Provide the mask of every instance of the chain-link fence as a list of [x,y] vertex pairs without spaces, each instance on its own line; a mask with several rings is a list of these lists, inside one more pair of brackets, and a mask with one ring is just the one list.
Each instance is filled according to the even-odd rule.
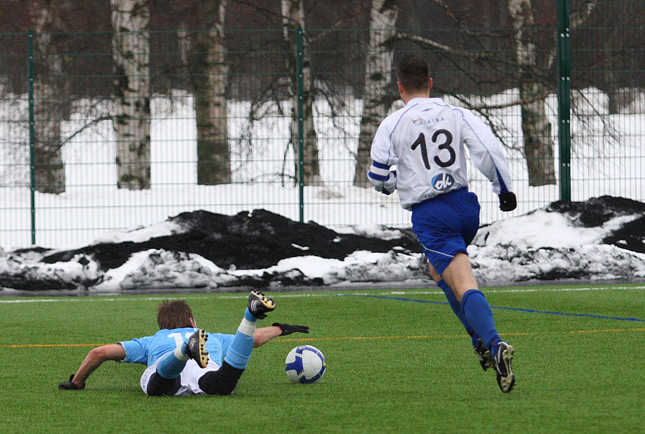
[[[645,201],[644,93],[645,1],[560,1],[549,9],[529,13],[509,10],[503,26],[493,11],[482,11],[482,27],[466,27],[456,17],[448,27],[430,26],[420,28],[300,29],[137,32],[125,33],[0,33],[0,136],[3,140],[0,162],[0,246],[6,249],[34,243],[50,247],[89,242],[112,231],[154,224],[179,213],[199,209],[228,214],[262,208],[293,218],[331,226],[379,224],[409,226],[409,213],[400,207],[396,195],[383,196],[369,188],[366,176],[373,123],[400,106],[393,70],[402,54],[413,51],[429,62],[434,82],[432,94],[456,105],[472,109],[490,125],[505,148],[519,201],[516,216],[565,197],[576,201],[606,194]],[[482,202],[482,224],[502,218],[489,182],[470,166],[471,188]]]

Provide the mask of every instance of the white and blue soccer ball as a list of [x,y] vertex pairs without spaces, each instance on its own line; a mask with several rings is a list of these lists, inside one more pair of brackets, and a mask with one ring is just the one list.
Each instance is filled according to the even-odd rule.
[[326,361],[324,356],[321,351],[314,347],[309,345],[301,345],[291,350],[287,356],[285,361],[287,377],[294,383],[313,383],[318,381],[324,374],[326,370]]

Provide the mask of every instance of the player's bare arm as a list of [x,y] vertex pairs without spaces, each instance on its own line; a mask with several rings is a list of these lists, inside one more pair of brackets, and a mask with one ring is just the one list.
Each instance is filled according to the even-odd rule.
[[263,345],[271,340],[276,337],[281,335],[282,331],[279,327],[275,326],[268,327],[258,328],[255,333],[254,338],[253,347],[256,348]]
[[269,327],[258,328],[255,333],[253,347],[256,348],[268,342],[276,337],[288,335],[295,332],[302,333],[309,333],[309,326],[284,324],[280,323],[275,323]]
[[125,359],[126,353],[121,344],[110,344],[95,348],[90,351],[82,362],[77,371],[69,381],[59,385],[59,388],[64,389],[84,389],[87,378],[104,362],[110,360],[119,361]]

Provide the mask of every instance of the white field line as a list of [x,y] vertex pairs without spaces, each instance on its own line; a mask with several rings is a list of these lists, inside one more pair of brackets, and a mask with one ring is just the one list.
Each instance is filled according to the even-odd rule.
[[[194,295],[187,293],[183,294],[179,293],[165,296],[143,297],[107,297],[99,296],[63,297],[36,299],[0,300],[0,304],[43,303],[62,303],[100,302],[147,301],[161,301],[166,299],[183,298],[190,300],[206,300],[215,298],[226,299],[247,299],[247,294],[231,294],[211,293],[207,295]],[[443,291],[402,291],[398,290],[387,291],[337,292],[330,290],[316,292],[288,293],[274,292],[270,297],[284,298],[328,297],[342,295],[364,295],[389,296],[412,295],[443,295]],[[645,290],[645,286],[610,286],[567,288],[552,288],[536,287],[500,289],[489,289],[483,288],[483,293],[525,293],[548,292],[573,292],[596,291],[637,290]]]

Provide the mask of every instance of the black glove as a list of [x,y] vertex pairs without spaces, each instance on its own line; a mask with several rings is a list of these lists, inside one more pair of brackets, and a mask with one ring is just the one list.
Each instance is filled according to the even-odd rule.
[[506,212],[513,211],[517,206],[516,195],[512,192],[507,192],[499,194],[500,210]]
[[58,388],[61,390],[81,390],[85,388],[85,384],[84,384],[80,387],[75,384],[72,380],[74,376],[74,374],[73,373],[70,377],[69,381],[59,383]]
[[278,327],[282,330],[282,332],[280,336],[283,336],[288,335],[295,332],[304,333],[309,333],[309,326],[295,325],[276,323],[271,324]]

